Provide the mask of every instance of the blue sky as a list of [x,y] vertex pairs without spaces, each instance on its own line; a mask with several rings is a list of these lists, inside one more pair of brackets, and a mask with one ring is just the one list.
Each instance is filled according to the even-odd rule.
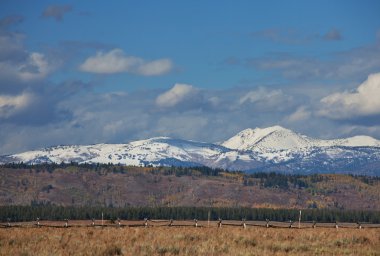
[[323,138],[343,137],[364,134],[380,138],[380,92],[380,51],[380,1],[115,1],[106,4],[102,1],[30,1],[4,0],[0,5],[0,155],[58,144],[116,143],[156,136],[167,136],[214,142],[223,140],[245,128],[264,127],[277,124],[311,136]]

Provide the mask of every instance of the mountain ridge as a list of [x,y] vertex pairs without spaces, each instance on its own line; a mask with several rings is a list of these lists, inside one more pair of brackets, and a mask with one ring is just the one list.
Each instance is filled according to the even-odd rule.
[[253,171],[275,171],[289,173],[327,173],[325,172],[380,175],[380,141],[368,136],[356,136],[342,139],[324,140],[309,137],[279,126],[274,126],[265,128],[245,129],[234,136],[219,144],[163,137],[156,137],[144,140],[133,141],[125,144],[105,144],[57,146],[0,157],[0,163],[23,162],[29,164],[72,162],[93,164],[100,163],[108,163],[125,165],[144,166],[148,165],[157,166],[204,166],[234,170]]
[[[291,149],[307,147],[312,147],[319,146],[323,147],[330,146],[349,146],[353,147],[366,146],[373,146],[380,147],[380,141],[372,137],[364,135],[360,135],[346,138],[325,140],[312,138],[302,134],[296,133],[290,130],[277,125],[278,126],[274,126],[265,128],[257,128],[253,129],[249,128],[244,130],[227,140],[221,144],[228,148],[244,150],[253,149],[253,146],[257,146],[261,142],[268,139],[269,136],[282,136],[283,138],[292,137],[293,141],[290,142],[295,142],[296,146],[292,145],[288,145],[282,149]],[[241,140],[247,137],[247,135],[250,135],[251,139],[248,143],[244,144],[243,142],[239,145],[239,139]],[[366,140],[367,144],[362,142]],[[277,146],[275,149],[279,149]]]

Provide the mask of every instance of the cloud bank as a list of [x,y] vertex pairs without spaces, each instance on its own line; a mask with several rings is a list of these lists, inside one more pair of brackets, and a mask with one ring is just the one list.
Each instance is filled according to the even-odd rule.
[[80,66],[80,70],[86,72],[101,74],[107,74],[122,73],[126,72],[140,75],[145,76],[156,76],[165,74],[169,72],[173,69],[173,65],[170,59],[165,58],[151,61],[147,61],[141,58],[132,56],[127,56],[122,49],[114,49],[106,53],[101,51],[97,52],[96,55],[85,60]]

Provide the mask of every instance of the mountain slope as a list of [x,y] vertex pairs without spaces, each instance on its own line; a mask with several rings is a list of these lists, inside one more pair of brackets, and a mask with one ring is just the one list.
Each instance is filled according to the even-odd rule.
[[368,136],[357,136],[345,139],[325,140],[316,139],[305,136],[279,126],[264,128],[246,129],[220,144],[216,144],[175,139],[164,137],[159,137],[131,142],[126,144],[107,144],[85,145],[59,146],[12,155],[0,157],[0,163],[23,162],[28,164],[72,162],[83,163],[108,163],[125,165],[144,166],[148,165],[159,166],[194,166],[203,165],[216,168],[223,168],[233,170],[256,171],[276,171],[290,173],[346,173],[376,175],[380,175],[380,141]]

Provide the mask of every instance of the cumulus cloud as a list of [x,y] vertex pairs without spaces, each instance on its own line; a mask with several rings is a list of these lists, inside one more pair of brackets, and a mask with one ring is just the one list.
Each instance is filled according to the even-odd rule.
[[181,84],[177,83],[169,90],[159,95],[156,99],[156,104],[160,107],[164,107],[164,108],[176,106],[176,105],[197,95],[199,91],[200,90],[191,85],[185,84]]
[[164,74],[168,72],[172,69],[172,62],[168,59],[158,59],[160,60],[156,60],[148,62],[147,62],[141,65],[137,68],[137,73],[146,76],[151,76]]
[[282,96],[282,92],[281,90],[277,90],[269,91],[266,89],[262,87],[255,91],[251,91],[246,94],[242,97],[240,98],[239,103],[242,104],[248,101],[249,102],[253,103],[261,101],[265,101],[268,99],[274,99],[278,98]]
[[147,61],[143,59],[138,57],[130,56],[125,55],[124,51],[120,49],[114,49],[106,53],[101,51],[97,52],[96,55],[85,60],[80,66],[80,70],[86,72],[102,74],[109,74],[127,72],[141,75],[146,76],[151,76],[162,75],[171,71],[173,67],[171,60],[167,59],[160,59],[151,61]]
[[29,80],[38,79],[46,77],[47,75],[50,71],[50,67],[44,55],[40,53],[35,52],[31,52],[27,61],[27,62],[20,65],[18,69],[18,73],[21,79],[28,81]]
[[304,106],[301,106],[297,108],[296,111],[291,114],[287,117],[287,121],[294,122],[302,121],[310,118],[311,114],[311,112],[308,108]]
[[[50,62],[44,54],[37,52],[31,52],[25,49],[23,43],[25,35],[4,30],[0,35],[0,82],[3,89],[9,85],[4,85],[2,81],[6,80],[8,84],[16,82],[16,81],[27,82],[44,78],[53,70],[55,65],[51,61]],[[8,22],[16,22],[13,20],[9,20]]]
[[359,117],[367,116],[380,115],[380,73],[379,73],[369,75],[367,80],[360,84],[356,90],[352,92],[344,91],[346,92],[338,92],[327,96],[321,99],[321,110],[319,111],[319,115],[338,120],[349,119],[353,119]]
[[6,118],[12,115],[25,108],[31,103],[33,99],[33,95],[29,93],[24,93],[15,96],[13,95],[0,95],[0,118]]
[[2,62],[0,59],[0,73],[5,77],[15,78],[24,81],[29,81],[36,80],[44,78],[52,71],[52,67],[43,54],[36,52],[27,53],[26,60],[10,62],[6,60]]
[[47,18],[54,18],[57,22],[62,21],[65,14],[69,12],[73,9],[71,5],[50,5],[43,11],[42,16],[42,17]]

